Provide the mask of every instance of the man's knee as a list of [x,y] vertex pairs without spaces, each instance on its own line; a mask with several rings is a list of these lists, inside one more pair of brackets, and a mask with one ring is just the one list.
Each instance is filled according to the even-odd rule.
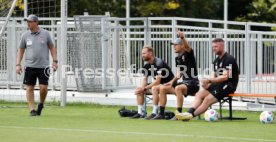
[[142,89],[144,87],[139,86],[138,87],[137,86],[135,90]]
[[219,101],[211,94],[209,94],[206,98],[205,96],[204,103],[206,103],[208,106],[213,104]]
[[144,94],[140,93],[135,93],[136,96],[144,96]]
[[159,92],[160,88],[159,86],[153,86],[152,89],[153,92]]
[[210,93],[205,90],[199,90],[195,95],[195,97],[199,98],[203,98],[202,99],[206,97],[206,96]]
[[43,91],[47,91],[48,90],[48,86],[46,85],[40,85],[40,90]]
[[34,86],[30,85],[29,84],[26,88],[26,91],[31,92],[35,91],[34,90]]
[[137,92],[139,91],[136,90],[140,90],[144,88],[140,86],[138,86],[137,88],[136,86],[135,93],[134,94],[138,96],[144,95],[142,94]]
[[175,92],[181,92],[182,93],[187,91],[187,89],[186,85],[179,85],[175,87]]
[[159,92],[165,92],[167,90],[166,87],[167,86],[162,86],[164,85],[160,86],[159,90],[161,91]]
[[178,91],[182,91],[182,87],[179,85],[175,87],[175,91],[178,92]]
[[159,90],[160,92],[160,94],[167,94],[169,92],[170,88],[167,86],[162,86],[164,85],[160,86]]

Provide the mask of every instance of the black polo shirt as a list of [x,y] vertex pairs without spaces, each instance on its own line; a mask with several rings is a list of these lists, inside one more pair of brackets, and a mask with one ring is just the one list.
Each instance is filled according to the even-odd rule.
[[[184,54],[180,55],[179,56],[175,58],[176,67],[180,67],[179,68],[181,72],[185,72],[186,73],[186,77],[185,75],[182,75],[183,80],[188,80],[197,79],[198,81],[198,73],[197,68],[196,61],[193,50],[189,51],[191,52],[184,52]],[[183,66],[185,67],[182,67]],[[185,68],[187,69],[184,69]]]
[[155,57],[154,59],[154,63],[153,64],[147,63],[143,66],[142,74],[143,73],[146,77],[151,76],[155,79],[156,79],[155,76],[160,75],[161,75],[161,84],[167,83],[168,82],[174,78],[174,75],[171,69],[167,64],[166,62],[159,58]]
[[213,63],[214,65],[215,76],[218,77],[216,76],[222,75],[224,69],[229,70],[232,72],[229,78],[224,82],[226,83],[230,82],[236,90],[237,84],[238,86],[239,76],[239,69],[236,61],[234,57],[226,52],[221,59],[218,57],[215,59]]

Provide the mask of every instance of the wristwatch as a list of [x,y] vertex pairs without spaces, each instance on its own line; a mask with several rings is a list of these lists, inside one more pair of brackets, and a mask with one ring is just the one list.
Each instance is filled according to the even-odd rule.
[[52,61],[58,63],[58,60],[54,60]]

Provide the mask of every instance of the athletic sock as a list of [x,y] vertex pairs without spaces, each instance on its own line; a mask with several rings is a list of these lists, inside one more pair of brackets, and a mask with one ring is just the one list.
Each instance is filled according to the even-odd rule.
[[182,107],[178,107],[177,110],[179,113],[182,113]]
[[158,105],[153,105],[153,109],[152,113],[154,114],[158,114]]
[[161,106],[160,107],[160,115],[163,115],[164,116],[165,111],[165,107]]
[[138,105],[138,113],[142,115],[143,115],[143,105]]
[[194,113],[196,109],[194,108],[190,108],[187,112],[191,113],[193,116],[194,118]]

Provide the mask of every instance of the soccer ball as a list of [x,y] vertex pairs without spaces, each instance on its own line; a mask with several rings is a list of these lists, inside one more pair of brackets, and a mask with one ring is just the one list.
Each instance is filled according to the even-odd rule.
[[213,109],[210,109],[206,111],[204,115],[205,120],[209,122],[213,122],[218,121],[218,115],[217,111]]
[[273,123],[274,119],[274,115],[272,111],[263,111],[260,115],[260,122],[264,124],[268,124]]
[[218,112],[217,111],[213,109],[210,109],[206,111],[204,115],[205,120],[211,122],[219,121],[218,120]]

